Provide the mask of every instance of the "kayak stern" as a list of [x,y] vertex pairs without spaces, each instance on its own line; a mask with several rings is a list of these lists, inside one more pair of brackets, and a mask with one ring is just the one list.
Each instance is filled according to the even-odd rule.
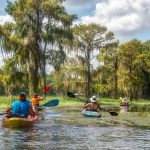
[[26,118],[19,118],[15,117],[11,118],[3,118],[2,122],[2,126],[5,127],[19,128],[20,127],[29,127],[33,126],[34,122],[38,120],[38,117],[36,116],[33,118],[30,117]]

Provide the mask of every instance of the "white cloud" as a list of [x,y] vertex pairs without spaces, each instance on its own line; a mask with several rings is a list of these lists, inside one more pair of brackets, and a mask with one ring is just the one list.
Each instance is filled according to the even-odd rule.
[[102,1],[100,0],[67,0],[64,2],[64,6],[67,8],[78,9],[82,9],[92,7],[90,6],[96,3]]
[[13,20],[13,18],[11,16],[7,15],[3,16],[0,16],[0,25],[2,25],[6,22],[12,22]]
[[96,8],[93,14],[93,15],[81,17],[82,23],[90,23],[94,22],[95,23],[99,23],[108,27],[108,29],[120,35],[124,36],[128,34],[133,34],[139,32],[143,31],[141,30],[146,30],[150,29],[150,0],[103,0],[103,2],[99,3],[96,4]]

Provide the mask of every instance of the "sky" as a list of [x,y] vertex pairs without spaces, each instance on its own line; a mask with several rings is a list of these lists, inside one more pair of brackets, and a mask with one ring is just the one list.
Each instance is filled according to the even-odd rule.
[[[92,23],[97,23],[105,26],[109,29],[107,30],[114,32],[116,39],[118,39],[122,42],[126,42],[133,39],[134,38],[141,40],[141,41],[145,41],[150,39],[150,0],[66,0],[64,3],[66,10],[69,14],[77,14],[78,18],[75,22],[76,23],[83,23],[87,24]],[[5,11],[5,8],[7,4],[7,0],[0,0],[0,24],[2,24],[6,21],[7,21],[11,19]],[[14,0],[8,0],[11,1],[16,1]]]
[[[143,41],[150,40],[150,0],[65,0],[64,4],[66,11],[70,14],[77,14],[78,18],[74,23],[74,24],[79,23],[83,23],[87,24],[92,23],[97,23],[105,26],[109,29],[107,30],[114,32],[115,36],[115,38],[119,40],[122,43],[126,42],[135,38],[140,40]],[[0,0],[0,24],[2,24],[6,21],[10,20],[11,19],[5,11],[5,8],[7,4],[7,0]],[[8,0],[11,1],[16,1],[14,0]]]
[[74,13],[78,14],[79,17],[77,21],[80,23],[86,23],[84,24],[93,23],[97,23],[103,25],[107,27],[109,31],[111,31],[115,33],[115,37],[121,41],[122,42],[126,42],[133,39],[134,38],[138,39],[142,41],[145,41],[150,39],[150,0],[66,0],[65,5],[66,9],[68,13]]

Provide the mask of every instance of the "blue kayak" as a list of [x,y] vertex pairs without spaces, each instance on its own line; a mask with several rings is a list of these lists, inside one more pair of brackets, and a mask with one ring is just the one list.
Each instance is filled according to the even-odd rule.
[[97,111],[93,111],[84,109],[82,112],[83,115],[89,117],[101,117],[101,113]]

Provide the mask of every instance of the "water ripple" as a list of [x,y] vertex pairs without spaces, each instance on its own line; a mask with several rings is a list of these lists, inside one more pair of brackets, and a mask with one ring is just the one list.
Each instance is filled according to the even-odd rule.
[[150,150],[150,130],[139,129],[135,128],[119,127],[96,127],[92,126],[88,127],[83,127],[72,125],[61,124],[57,124],[50,120],[43,120],[38,124],[36,124],[33,128],[23,129],[12,129],[0,127],[0,134],[1,138],[0,141],[1,145],[0,146],[0,150],[56,150],[110,150],[130,150],[134,149],[139,150]]

